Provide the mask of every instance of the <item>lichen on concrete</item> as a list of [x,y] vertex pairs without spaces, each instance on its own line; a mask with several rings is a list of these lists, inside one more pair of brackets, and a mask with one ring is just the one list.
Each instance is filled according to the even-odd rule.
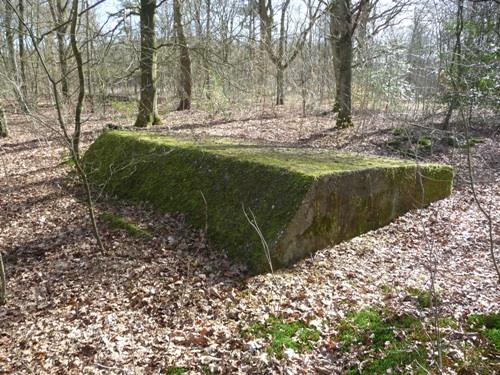
[[160,210],[168,212],[183,212],[194,227],[208,228],[208,236],[216,248],[225,251],[232,257],[247,264],[253,272],[265,272],[270,270],[259,236],[244,215],[243,208],[254,214],[259,228],[271,251],[272,262],[275,268],[286,266],[320,248],[339,242],[384,225],[410,209],[421,207],[450,195],[453,173],[451,167],[432,164],[417,165],[410,161],[354,155],[325,150],[284,147],[249,143],[243,144],[225,139],[211,139],[197,140],[135,132],[109,131],[100,136],[85,155],[86,168],[95,187],[115,196],[132,201],[148,201]]

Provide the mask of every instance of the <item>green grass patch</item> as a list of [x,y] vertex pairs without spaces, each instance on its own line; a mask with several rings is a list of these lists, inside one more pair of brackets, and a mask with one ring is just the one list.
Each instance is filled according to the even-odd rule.
[[269,345],[267,349],[268,354],[276,356],[278,359],[282,358],[285,349],[292,349],[296,352],[300,353],[312,350],[314,344],[319,338],[321,334],[318,329],[308,326],[304,321],[288,321],[280,317],[270,317],[264,324],[260,323],[256,323],[250,326],[244,333],[247,336],[259,338],[265,338],[269,340]]
[[100,214],[100,220],[108,226],[108,228],[115,230],[125,230],[130,236],[146,239],[150,239],[153,237],[151,233],[141,228],[135,224],[131,222],[120,216],[107,212]]
[[468,317],[468,323],[470,324],[471,328],[481,333],[496,349],[496,350],[500,350],[500,313],[491,313],[489,314],[473,314]]

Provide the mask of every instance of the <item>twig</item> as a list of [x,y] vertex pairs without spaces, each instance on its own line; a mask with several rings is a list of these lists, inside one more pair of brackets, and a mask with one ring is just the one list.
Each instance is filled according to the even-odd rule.
[[269,265],[272,274],[275,274],[274,273],[271,256],[269,247],[260,229],[256,220],[256,218],[253,212],[250,208],[248,210],[252,218],[249,217],[244,206],[244,204],[242,204],[242,208],[245,216],[250,225],[252,226],[258,235],[261,241],[265,255]]
[[7,302],[6,281],[6,278],[4,266],[3,261],[2,254],[0,251],[0,305],[5,305]]

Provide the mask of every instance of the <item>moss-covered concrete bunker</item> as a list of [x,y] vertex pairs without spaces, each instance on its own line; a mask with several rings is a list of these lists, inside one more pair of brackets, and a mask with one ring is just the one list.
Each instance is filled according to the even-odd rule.
[[278,147],[254,144],[239,144],[231,141],[208,139],[201,141],[125,131],[109,131],[101,135],[85,154],[85,163],[88,174],[95,185],[113,195],[128,200],[149,202],[162,211],[184,213],[191,224],[200,228],[208,228],[209,239],[219,249],[226,251],[229,256],[245,263],[256,273],[269,271],[269,266],[260,237],[245,217],[244,210],[255,219],[269,247],[274,268],[285,267],[314,251],[388,224],[394,218],[414,208],[421,207],[448,196],[452,188],[453,172],[450,166],[431,164],[416,165],[415,162],[338,153],[328,150]]

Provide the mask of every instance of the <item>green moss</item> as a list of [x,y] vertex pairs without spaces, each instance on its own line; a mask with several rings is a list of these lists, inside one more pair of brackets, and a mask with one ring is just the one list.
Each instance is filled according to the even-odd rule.
[[457,361],[456,365],[458,374],[476,374],[483,375],[500,374],[500,364],[496,353],[489,354],[484,348],[473,345],[466,345],[464,348],[464,360]]
[[[370,309],[365,309],[348,315],[340,324],[340,332],[339,339],[345,351],[355,344],[361,344],[369,346],[377,353],[369,359],[361,372],[357,369],[352,369],[347,373],[354,374],[385,374],[389,369],[402,371],[409,365],[418,373],[420,366],[426,368],[426,359],[427,353],[424,346],[413,347],[412,342],[422,339],[423,327],[417,319],[408,315],[393,315]],[[395,335],[399,331],[405,331],[405,335]]]
[[403,346],[400,347],[394,346],[384,352],[384,356],[371,362],[363,371],[364,374],[386,374],[389,369],[393,370],[398,368],[402,373],[407,365],[413,365],[413,369],[412,373],[417,374],[428,374],[428,371],[419,367],[418,364],[425,365],[427,358],[426,348],[420,347],[416,350],[415,349]]
[[442,302],[440,296],[436,293],[432,296],[431,292],[427,290],[421,290],[417,288],[408,288],[407,290],[408,294],[412,296],[417,298],[418,305],[422,308],[429,308],[432,306],[439,306]]
[[439,318],[438,323],[439,327],[444,328],[451,328],[455,329],[459,327],[459,323],[452,317],[441,317],[443,318]]
[[299,353],[312,350],[314,344],[319,338],[321,334],[316,328],[309,327],[304,321],[287,321],[280,317],[272,316],[264,324],[260,323],[253,324],[248,330],[243,333],[247,336],[265,338],[269,339],[269,344],[267,351],[269,354],[274,355],[278,358],[282,358],[285,349],[291,349]]
[[141,228],[122,217],[107,212],[100,215],[100,220],[106,224],[110,229],[120,230],[124,230],[130,235],[136,237],[140,237],[146,239],[151,239],[152,235],[147,231]]
[[482,335],[497,349],[495,350],[500,350],[500,313],[491,313],[489,314],[476,314],[468,316],[468,321],[472,328],[482,333]]
[[[419,206],[413,203],[418,193],[415,189],[416,168],[414,162],[346,154],[329,151],[250,144],[238,144],[224,139],[196,141],[188,138],[176,138],[129,131],[108,131],[99,137],[85,155],[85,164],[88,175],[97,188],[130,201],[148,201],[161,211],[185,213],[192,226],[203,228],[208,224],[208,238],[221,250],[225,250],[229,256],[248,264],[254,273],[270,271],[260,238],[244,216],[243,208],[254,213],[258,225],[270,249],[274,249],[284,235],[308,191],[324,178],[339,176],[338,184],[333,188],[330,207],[327,215],[320,213],[302,231],[305,235],[324,236],[323,242],[315,243],[316,247],[343,240],[386,224],[397,215]],[[450,176],[442,171],[452,169],[430,164],[422,165],[421,172],[425,195],[424,203],[445,197],[451,189]],[[361,190],[358,194],[345,195],[344,183]],[[365,191],[374,182],[390,185],[379,187],[375,193]],[[288,264],[273,254],[274,268]],[[340,208],[348,215],[348,220],[338,217],[337,213]],[[393,200],[398,200],[396,207]]]
[[473,147],[477,145],[477,144],[484,143],[484,141],[483,139],[475,138],[471,138],[465,143],[464,147]]
[[166,369],[165,374],[168,375],[181,375],[186,373],[190,370],[188,368],[184,367],[177,367],[173,366],[175,367],[170,367]]
[[427,147],[431,147],[432,145],[432,140],[428,137],[422,137],[418,140],[418,144],[421,146]]
[[384,284],[380,286],[381,291],[386,295],[389,295],[393,293],[393,289],[390,285]]
[[400,128],[394,128],[392,131],[392,135],[396,136],[400,136],[404,134],[404,129]]

